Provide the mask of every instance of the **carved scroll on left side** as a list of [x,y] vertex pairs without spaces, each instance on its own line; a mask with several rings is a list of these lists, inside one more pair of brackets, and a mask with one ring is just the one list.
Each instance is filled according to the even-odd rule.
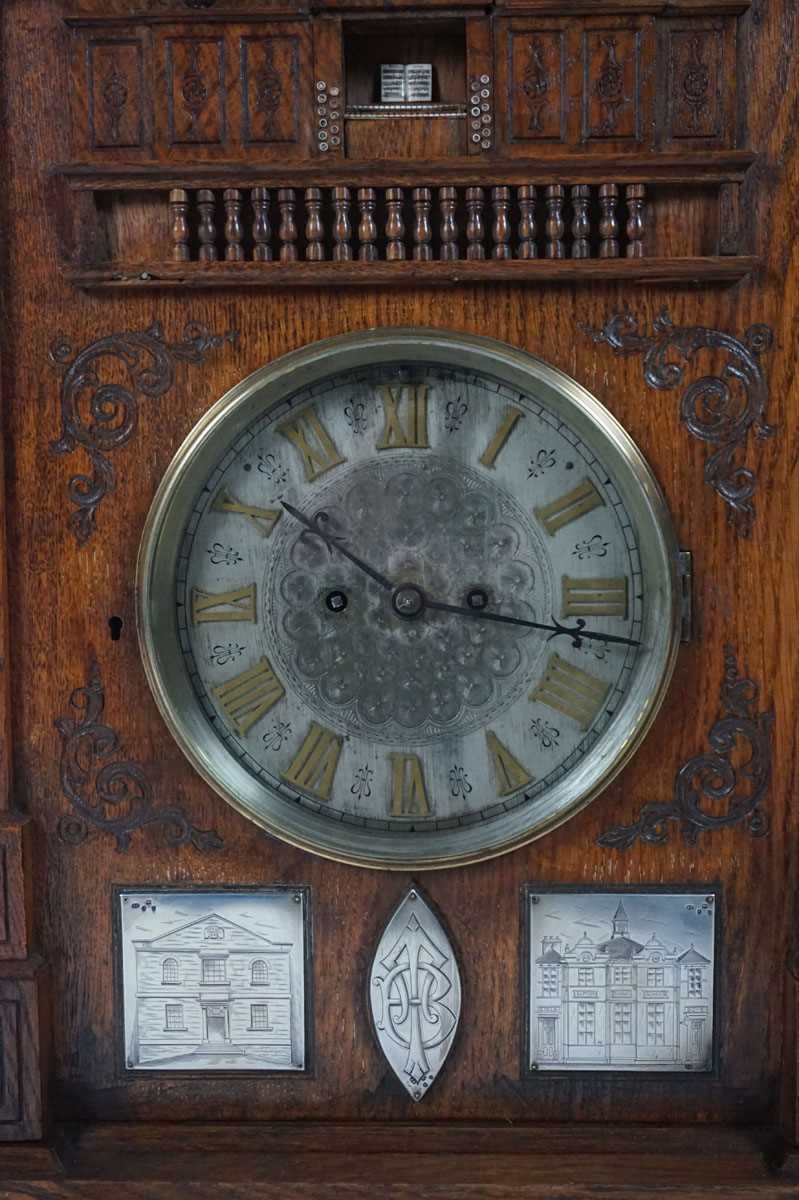
[[740,461],[752,430],[759,439],[772,438],[777,429],[764,420],[769,391],[758,359],[773,343],[773,332],[767,325],[751,326],[741,339],[715,328],[697,326],[675,327],[665,309],[655,320],[651,336],[640,332],[637,319],[629,311],[613,314],[600,330],[583,325],[579,327],[597,342],[605,342],[620,356],[643,355],[646,384],[661,391],[682,385],[687,367],[701,351],[721,351],[727,358],[721,373],[698,378],[686,388],[681,397],[681,421],[691,435],[715,447],[705,464],[704,479],[729,506],[729,519],[741,536],[748,536],[756,513],[752,500],[757,484],[755,473]]
[[160,807],[153,800],[150,783],[143,764],[132,760],[105,761],[119,750],[119,737],[115,730],[101,722],[105,700],[99,664],[92,659],[87,685],[74,689],[70,698],[70,714],[56,719],[55,725],[62,739],[60,767],[61,786],[74,811],[61,817],[58,828],[60,841],[73,846],[86,842],[91,826],[115,837],[117,851],[128,851],[133,832],[156,823],[164,826],[166,843],[172,847],[191,845],[201,852],[220,849],[223,841],[215,831],[197,829],[178,806]]
[[[76,474],[69,480],[69,498],[76,507],[70,517],[70,525],[79,545],[84,545],[95,531],[97,508],[105,496],[115,488],[116,475],[108,454],[128,442],[137,427],[139,398],[160,399],[174,385],[176,363],[180,361],[192,364],[202,363],[210,350],[218,347],[225,341],[234,342],[238,334],[230,330],[224,335],[211,334],[204,326],[191,322],[186,324],[181,341],[166,343],[161,325],[157,321],[143,331],[128,331],[100,338],[77,352],[67,338],[59,337],[50,348],[50,361],[59,368],[66,368],[61,387],[61,437],[50,445],[55,455],[71,454],[80,446],[91,461],[91,475]],[[111,378],[104,383],[101,372],[104,368]],[[120,372],[127,376],[126,384],[119,381]]]
[[[756,712],[759,690],[753,679],[740,676],[733,648],[727,644],[725,648],[725,675],[720,694],[724,715],[714,723],[708,735],[710,750],[689,759],[676,774],[672,802],[647,802],[633,825],[612,827],[597,839],[599,845],[621,851],[628,849],[638,840],[653,844],[662,844],[668,840],[671,822],[678,822],[685,843],[696,844],[699,834],[742,823],[752,836],[759,837],[768,833],[768,815],[761,806],[771,781],[772,765],[771,730],[774,714]],[[742,763],[737,763],[736,756],[748,743],[749,757]],[[702,806],[709,803],[715,809],[711,813]],[[719,801],[724,804],[726,811],[718,812]]]

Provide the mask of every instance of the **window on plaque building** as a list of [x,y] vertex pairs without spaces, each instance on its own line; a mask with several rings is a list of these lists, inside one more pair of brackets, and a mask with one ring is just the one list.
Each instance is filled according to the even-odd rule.
[[204,958],[202,961],[202,981],[204,984],[227,983],[226,973],[225,959],[221,958]]
[[647,1044],[651,1046],[660,1046],[665,1045],[665,1003],[648,1003],[647,1008],[646,1020],[647,1030]]
[[251,1006],[251,1018],[250,1025],[253,1030],[260,1030],[267,1031],[272,1029],[269,1023],[269,1018],[268,1005],[262,1004],[255,1004]]
[[268,974],[268,970],[266,962],[262,960],[257,960],[252,964],[251,973],[251,985],[265,985],[269,983]]
[[651,987],[656,986],[663,986],[664,982],[664,968],[660,967],[655,968],[647,968],[647,986]]
[[183,1005],[179,1004],[167,1004],[165,1007],[165,1028],[168,1030],[180,1030],[184,1028]]
[[175,958],[168,958],[164,960],[162,968],[162,984],[178,984],[180,980],[178,963]]
[[594,982],[594,975],[593,968],[578,968],[578,986],[592,986]]
[[615,966],[613,969],[613,976],[612,980],[614,984],[621,985],[626,984],[628,985],[632,983],[632,968],[629,966]]
[[616,1004],[614,1008],[613,1021],[613,1042],[618,1045],[633,1045],[633,1016],[631,1004]]
[[204,936],[205,940],[212,940],[216,941],[224,939],[224,929],[218,926],[211,925],[204,927]]
[[541,992],[542,996],[551,998],[558,996],[558,968],[555,966],[543,966],[541,970]]
[[594,1003],[582,1003],[577,1005],[577,1045],[594,1045],[596,1032],[595,1007]]
[[702,971],[701,967],[688,967],[688,995],[691,997],[702,997]]

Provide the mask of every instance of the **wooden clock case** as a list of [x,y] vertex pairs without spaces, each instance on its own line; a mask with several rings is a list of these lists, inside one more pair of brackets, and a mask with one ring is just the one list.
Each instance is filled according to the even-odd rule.
[[[0,563],[0,1195],[18,1197],[395,1197],[798,1197],[795,740],[798,507],[794,491],[797,166],[797,23],[792,0],[524,0],[413,4],[347,0],[7,0],[0,10],[5,179],[2,194],[4,500]],[[135,637],[134,561],[149,502],[178,444],[217,397],[263,363],[318,338],[381,325],[439,326],[502,338],[561,368],[605,402],[645,453],[667,496],[681,544],[693,554],[693,626],[660,717],[636,757],[599,800],[546,838],[491,862],[417,877],[359,869],[315,858],[265,836],[208,790],[167,735],[146,685]],[[306,885],[313,896],[313,1063],[303,1076],[134,1077],[121,1062],[112,907],[114,888]],[[529,884],[720,890],[718,1068],[700,1075],[530,1075],[523,1070],[522,889]],[[465,1000],[457,1042],[436,1087],[416,1106],[388,1073],[368,1026],[365,973],[388,915],[414,882],[445,917],[459,953]],[[374,94],[374,72],[388,54],[434,63],[436,110],[385,119]],[[734,783],[690,791],[681,767],[725,754]],[[633,826],[653,802],[668,810],[626,839],[608,831]],[[107,764],[121,764],[109,793],[97,776]]]

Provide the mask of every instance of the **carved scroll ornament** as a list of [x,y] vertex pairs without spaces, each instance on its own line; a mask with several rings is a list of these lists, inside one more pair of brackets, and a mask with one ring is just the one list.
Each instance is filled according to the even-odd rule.
[[[80,546],[85,544],[94,532],[97,508],[105,496],[115,488],[116,479],[109,453],[127,443],[136,430],[138,418],[138,398],[160,399],[175,383],[175,365],[179,361],[195,364],[202,363],[208,352],[226,341],[234,342],[238,334],[230,330],[223,336],[211,334],[207,328],[195,322],[187,323],[180,342],[166,343],[161,323],[155,322],[145,330],[122,332],[101,338],[76,352],[70,341],[61,335],[50,348],[50,359],[58,368],[66,368],[61,388],[61,437],[50,445],[55,455],[71,454],[80,446],[88,456],[92,466],[92,475],[77,474],[69,480],[69,496],[76,509],[70,516],[70,525]],[[127,374],[127,384],[117,381],[102,382],[101,368]],[[83,413],[83,405],[88,404],[88,414]]]
[[[668,803],[653,802],[644,805],[635,824],[612,827],[597,839],[598,845],[624,851],[640,840],[654,845],[668,841],[671,822],[678,822],[683,839],[689,845],[695,844],[700,833],[743,823],[753,837],[764,836],[768,831],[768,816],[761,806],[770,783],[772,767],[771,727],[774,719],[773,713],[756,712],[759,690],[753,679],[740,677],[733,648],[725,647],[725,673],[720,698],[725,713],[712,727],[708,735],[710,750],[688,760],[677,773],[672,801]],[[733,757],[747,744],[751,752],[745,762],[737,764]],[[713,805],[714,812],[705,811],[703,804]],[[720,802],[726,806],[726,811],[719,811]]]
[[755,473],[740,462],[739,454],[746,446],[751,430],[760,440],[774,436],[777,428],[765,422],[768,388],[757,358],[773,344],[773,333],[767,325],[751,326],[741,339],[720,330],[699,326],[676,327],[664,309],[654,322],[652,335],[640,333],[637,318],[629,311],[612,315],[600,331],[583,324],[579,327],[597,342],[606,342],[620,356],[643,355],[646,384],[658,390],[671,390],[684,382],[686,368],[701,351],[722,351],[728,358],[721,374],[699,377],[684,390],[681,400],[681,421],[691,435],[716,447],[705,463],[704,479],[729,506],[729,519],[741,536],[749,536],[756,511],[752,499],[757,486]]
[[179,807],[158,807],[154,802],[144,766],[133,760],[106,761],[119,750],[119,734],[101,721],[104,707],[104,691],[98,662],[91,660],[87,685],[74,689],[70,698],[70,715],[57,718],[55,725],[62,739],[60,767],[61,786],[74,811],[61,817],[58,828],[61,842],[76,846],[86,841],[91,826],[115,837],[117,852],[127,852],[134,832],[149,825],[162,824],[167,845],[175,847],[190,844],[203,853],[221,848],[222,840],[215,831],[197,829]]

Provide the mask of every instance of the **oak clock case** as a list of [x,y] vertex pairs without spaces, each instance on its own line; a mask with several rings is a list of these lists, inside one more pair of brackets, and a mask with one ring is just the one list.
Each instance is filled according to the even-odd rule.
[[664,498],[640,453],[613,416],[577,382],[524,352],[482,337],[420,329],[379,329],[312,344],[257,371],[226,394],[192,430],[164,477],[144,528],[138,566],[139,636],[148,680],[165,721],[190,761],[211,786],[254,823],[295,845],[350,863],[387,868],[451,866],[490,857],[545,834],[587,804],[622,768],[649,729],[668,685],[679,639],[677,549]]

